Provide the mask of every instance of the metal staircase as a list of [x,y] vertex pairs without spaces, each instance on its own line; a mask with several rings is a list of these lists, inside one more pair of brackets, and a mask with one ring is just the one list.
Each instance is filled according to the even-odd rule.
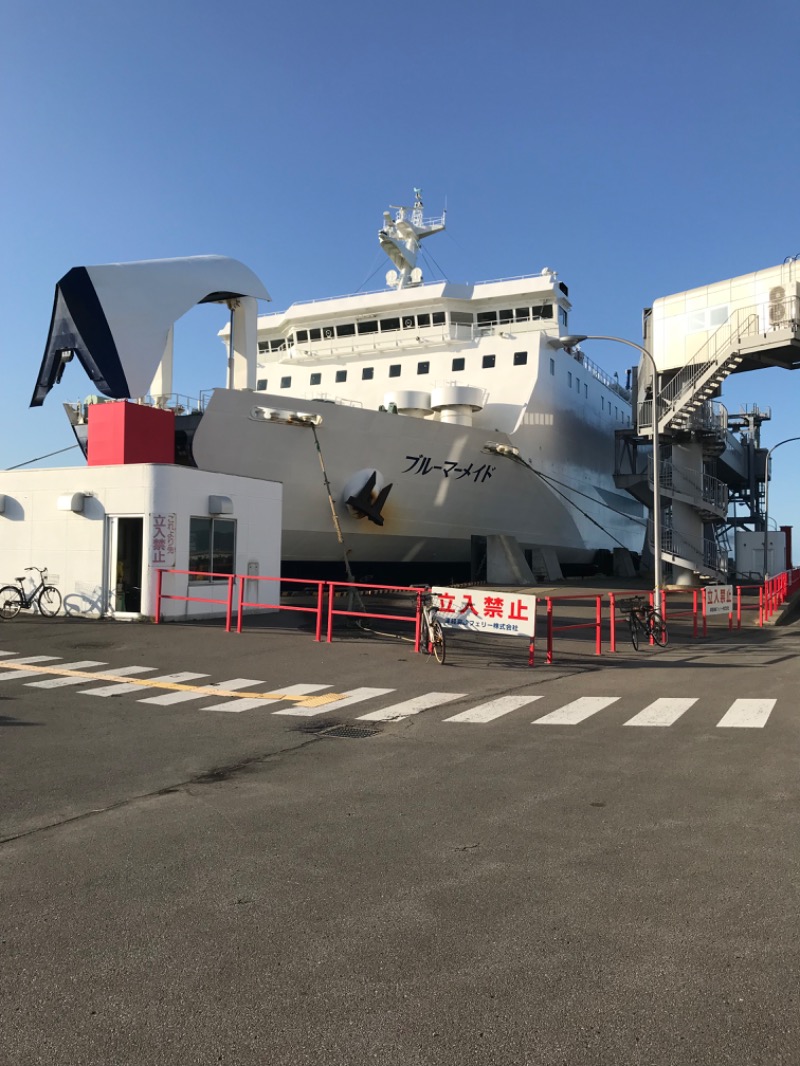
[[[765,322],[764,307],[755,306],[734,311],[726,323],[710,336],[698,352],[665,383],[655,398],[659,432],[678,432],[694,428],[691,424],[694,417],[717,391],[725,378],[738,369],[749,369],[767,365],[776,365],[792,368],[800,366],[800,301],[794,296],[768,305],[769,323]],[[638,405],[638,426],[641,432],[653,431],[653,399],[649,398]]]

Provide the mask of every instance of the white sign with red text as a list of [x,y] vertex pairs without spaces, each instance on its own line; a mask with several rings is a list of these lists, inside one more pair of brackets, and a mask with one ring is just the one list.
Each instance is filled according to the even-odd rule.
[[705,612],[707,615],[718,614],[725,614],[730,615],[733,610],[733,590],[731,585],[709,585],[704,589],[705,603]]
[[536,596],[482,589],[463,589],[434,586],[431,590],[438,608],[438,619],[444,627],[467,629],[491,635],[534,636],[536,605]]

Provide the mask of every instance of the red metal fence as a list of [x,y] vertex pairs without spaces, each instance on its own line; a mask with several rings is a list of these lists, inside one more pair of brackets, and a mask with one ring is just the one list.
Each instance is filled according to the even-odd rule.
[[[236,632],[242,633],[245,612],[261,610],[303,612],[314,616],[314,639],[321,642],[323,619],[327,617],[326,640],[332,643],[335,618],[380,619],[414,626],[414,651],[420,652],[422,591],[418,586],[379,585],[363,583],[313,581],[241,574],[227,575],[185,570],[157,570],[155,622],[162,622],[162,604],[166,601],[209,604],[224,607],[225,630],[231,632],[234,606],[236,610]],[[621,598],[638,595],[634,589],[614,592],[538,597],[537,608],[544,603],[546,630],[546,664],[553,664],[555,635],[577,630],[591,630],[595,655],[603,654],[604,606],[608,608],[608,651],[617,651],[617,615]],[[758,612],[756,624],[762,627],[787,600],[800,589],[800,567],[775,576],[764,583],[735,586],[735,601],[727,615],[728,629],[741,628],[743,612]],[[668,625],[682,619],[690,624],[692,638],[707,635],[709,614],[705,589],[662,589],[662,616]],[[363,593],[410,597],[410,613],[377,612],[353,601]],[[199,582],[219,581],[221,596],[210,596],[206,587],[191,596],[191,584],[186,595],[165,592],[163,582],[166,575],[179,575],[198,578]],[[314,604],[307,606],[280,601],[284,584],[307,589]],[[247,599],[248,581],[265,583],[275,593],[274,602],[263,603],[256,599]],[[580,621],[556,621],[562,610],[568,611],[570,603],[585,612]],[[353,597],[347,607],[336,606],[337,599],[347,594]],[[530,640],[529,663],[533,665],[535,643]],[[713,616],[725,619],[725,612]],[[652,606],[654,596],[650,591],[649,599]]]

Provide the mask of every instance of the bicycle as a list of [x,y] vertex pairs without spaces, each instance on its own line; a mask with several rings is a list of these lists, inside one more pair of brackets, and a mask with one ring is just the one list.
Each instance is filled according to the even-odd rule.
[[640,642],[643,638],[656,644],[661,647],[665,647],[668,642],[668,632],[666,624],[659,612],[643,597],[636,597],[630,600],[621,602],[620,607],[627,612],[631,642],[635,650],[638,650]]
[[443,664],[445,660],[446,647],[443,627],[438,619],[438,606],[434,601],[435,597],[428,588],[420,591],[419,601],[421,613],[420,618],[420,647],[424,649],[427,654],[433,654],[439,664]]
[[55,586],[46,584],[47,568],[27,567],[26,571],[37,571],[40,579],[30,593],[26,593],[24,587],[25,576],[15,578],[19,586],[8,585],[0,589],[0,618],[5,619],[14,619],[22,609],[31,609],[35,602],[42,616],[52,617],[58,614],[62,605],[62,596]]

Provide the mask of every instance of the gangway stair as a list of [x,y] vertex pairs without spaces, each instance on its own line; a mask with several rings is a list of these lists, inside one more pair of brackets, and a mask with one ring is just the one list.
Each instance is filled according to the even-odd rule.
[[[800,369],[800,299],[794,296],[770,305],[767,324],[763,307],[740,308],[733,312],[727,322],[716,331],[690,360],[667,380],[655,397],[659,433],[673,433],[688,430],[694,416],[718,391],[723,381],[732,373],[772,366]],[[638,404],[638,429],[644,435],[653,435],[653,399],[649,398]]]

